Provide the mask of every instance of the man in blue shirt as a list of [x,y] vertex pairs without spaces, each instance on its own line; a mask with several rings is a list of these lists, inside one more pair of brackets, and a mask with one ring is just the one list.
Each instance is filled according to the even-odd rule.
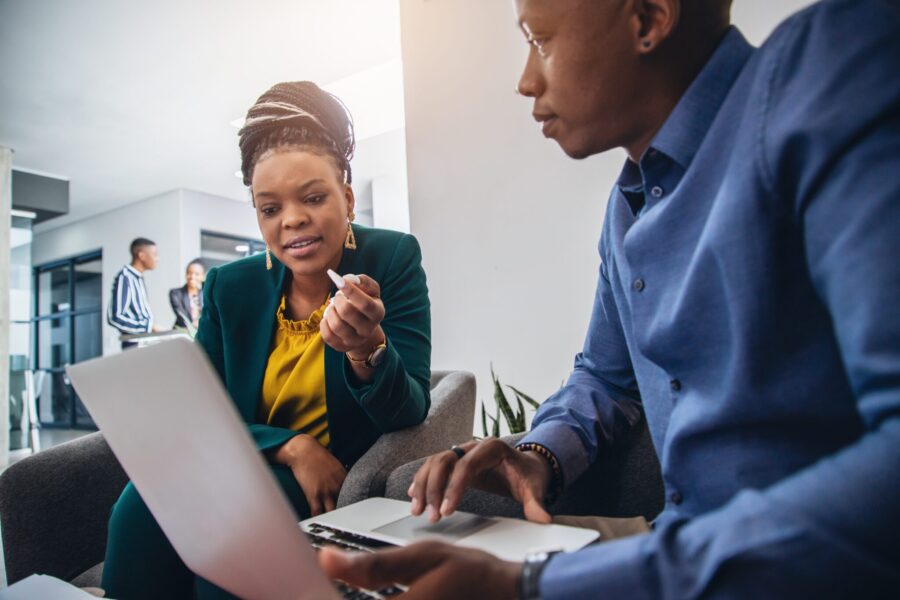
[[411,584],[409,598],[521,598],[867,597],[900,593],[900,121],[900,4],[894,0],[825,0],[790,18],[757,50],[728,24],[729,0],[645,0],[639,1],[515,0],[519,24],[532,47],[518,89],[532,101],[544,133],[575,159],[623,146],[629,157],[611,194],[600,243],[602,261],[590,329],[568,384],[543,404],[518,452],[495,439],[463,445],[464,456],[449,452],[428,459],[411,488],[414,512],[428,511],[433,520],[452,513],[468,486],[501,488],[523,503],[527,519],[547,521],[542,503],[549,490],[574,481],[645,414],[662,469],[667,503],[652,532],[519,566],[480,553],[438,544],[418,545],[365,558],[323,552],[321,562],[331,575],[370,587],[393,579]]

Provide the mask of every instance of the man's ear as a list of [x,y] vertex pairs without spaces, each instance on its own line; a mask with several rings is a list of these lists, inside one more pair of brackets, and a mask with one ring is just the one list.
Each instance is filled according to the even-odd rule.
[[650,54],[676,31],[682,11],[681,0],[635,0],[633,4],[633,14],[631,18],[633,35],[636,53],[643,55]]

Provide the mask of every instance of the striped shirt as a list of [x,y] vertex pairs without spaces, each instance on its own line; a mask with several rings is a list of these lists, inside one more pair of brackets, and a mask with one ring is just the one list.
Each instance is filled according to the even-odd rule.
[[107,322],[121,332],[127,334],[148,332],[152,329],[153,319],[150,309],[144,280],[141,273],[131,266],[127,264],[116,276],[113,283],[111,297],[108,307]]

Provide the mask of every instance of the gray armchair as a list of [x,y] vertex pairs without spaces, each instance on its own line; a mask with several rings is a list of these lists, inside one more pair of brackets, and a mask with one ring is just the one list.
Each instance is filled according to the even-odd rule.
[[471,439],[474,419],[476,384],[474,375],[468,372],[457,371],[453,372],[433,372],[431,382],[431,408],[425,421],[420,425],[382,436],[352,468],[344,481],[336,506],[341,507],[375,496],[384,496],[387,478],[397,467],[414,460],[448,448],[461,439]]
[[[95,586],[99,584],[105,550],[108,515],[128,479],[99,432],[36,454],[13,465],[0,476],[0,521],[8,582],[12,584],[35,572],[52,575],[81,586]],[[425,422],[416,427],[384,435],[350,470],[340,493],[338,505],[342,506],[372,496],[383,496],[387,477],[397,466],[447,448],[454,442],[471,437],[475,404],[475,377],[467,372],[433,372],[431,383],[431,409]]]

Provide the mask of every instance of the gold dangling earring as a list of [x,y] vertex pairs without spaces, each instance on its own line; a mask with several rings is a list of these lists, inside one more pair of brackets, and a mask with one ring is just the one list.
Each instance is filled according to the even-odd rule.
[[270,252],[269,246],[267,244],[266,246],[265,254],[266,260],[266,269],[270,271],[273,267]]
[[344,244],[344,247],[347,249],[355,250],[357,247],[355,236],[352,227],[352,222],[355,218],[355,214],[351,211],[348,216],[347,233]]

